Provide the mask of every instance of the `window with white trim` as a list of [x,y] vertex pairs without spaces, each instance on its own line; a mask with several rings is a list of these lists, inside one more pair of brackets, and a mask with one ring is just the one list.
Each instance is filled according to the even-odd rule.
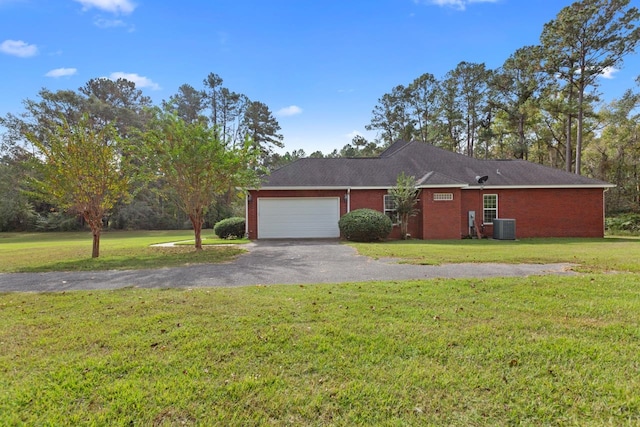
[[492,224],[494,219],[498,217],[498,194],[484,194],[483,197],[483,224]]
[[433,196],[433,200],[436,201],[452,201],[454,198],[453,193],[434,193]]
[[397,212],[397,206],[395,201],[392,195],[384,195],[384,214],[388,216],[392,221],[393,225],[399,223],[399,220]]

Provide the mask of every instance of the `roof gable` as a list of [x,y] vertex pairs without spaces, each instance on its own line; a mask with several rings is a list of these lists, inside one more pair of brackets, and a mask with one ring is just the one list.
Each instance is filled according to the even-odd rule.
[[[403,173],[415,177],[420,187],[436,186],[441,187],[534,187],[612,187],[608,183],[522,160],[482,160],[455,153],[418,141],[398,141],[386,149],[378,158],[308,158],[300,159],[273,172],[263,181],[263,188],[389,188],[396,185],[398,174]],[[485,183],[479,185],[478,178],[484,176],[489,177]]]

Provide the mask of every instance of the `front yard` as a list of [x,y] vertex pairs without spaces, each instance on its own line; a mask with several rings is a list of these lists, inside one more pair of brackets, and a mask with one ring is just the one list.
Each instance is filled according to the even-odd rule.
[[640,336],[640,302],[636,274],[564,277],[476,280],[444,280],[328,285],[252,287],[229,289],[158,290],[127,289],[114,291],[0,295],[0,309],[3,325],[0,336],[0,425],[399,425],[637,425],[640,421],[640,368],[637,355]]

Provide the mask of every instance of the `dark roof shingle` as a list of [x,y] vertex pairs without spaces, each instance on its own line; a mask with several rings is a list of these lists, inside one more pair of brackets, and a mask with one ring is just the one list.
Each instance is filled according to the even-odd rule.
[[388,188],[396,185],[398,175],[403,172],[416,178],[419,186],[479,187],[476,177],[489,176],[484,187],[544,187],[548,186],[563,187],[611,187],[611,184],[598,180],[522,160],[481,160],[455,153],[418,141],[397,141],[376,158],[306,158],[298,160],[273,172],[265,178],[262,188],[282,188],[286,187],[319,188],[326,187],[343,188],[371,187]]

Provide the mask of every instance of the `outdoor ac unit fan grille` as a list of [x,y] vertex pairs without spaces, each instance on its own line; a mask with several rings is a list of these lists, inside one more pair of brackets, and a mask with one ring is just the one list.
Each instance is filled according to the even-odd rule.
[[500,240],[516,240],[516,228],[515,219],[499,219],[497,218],[493,220],[493,238]]

